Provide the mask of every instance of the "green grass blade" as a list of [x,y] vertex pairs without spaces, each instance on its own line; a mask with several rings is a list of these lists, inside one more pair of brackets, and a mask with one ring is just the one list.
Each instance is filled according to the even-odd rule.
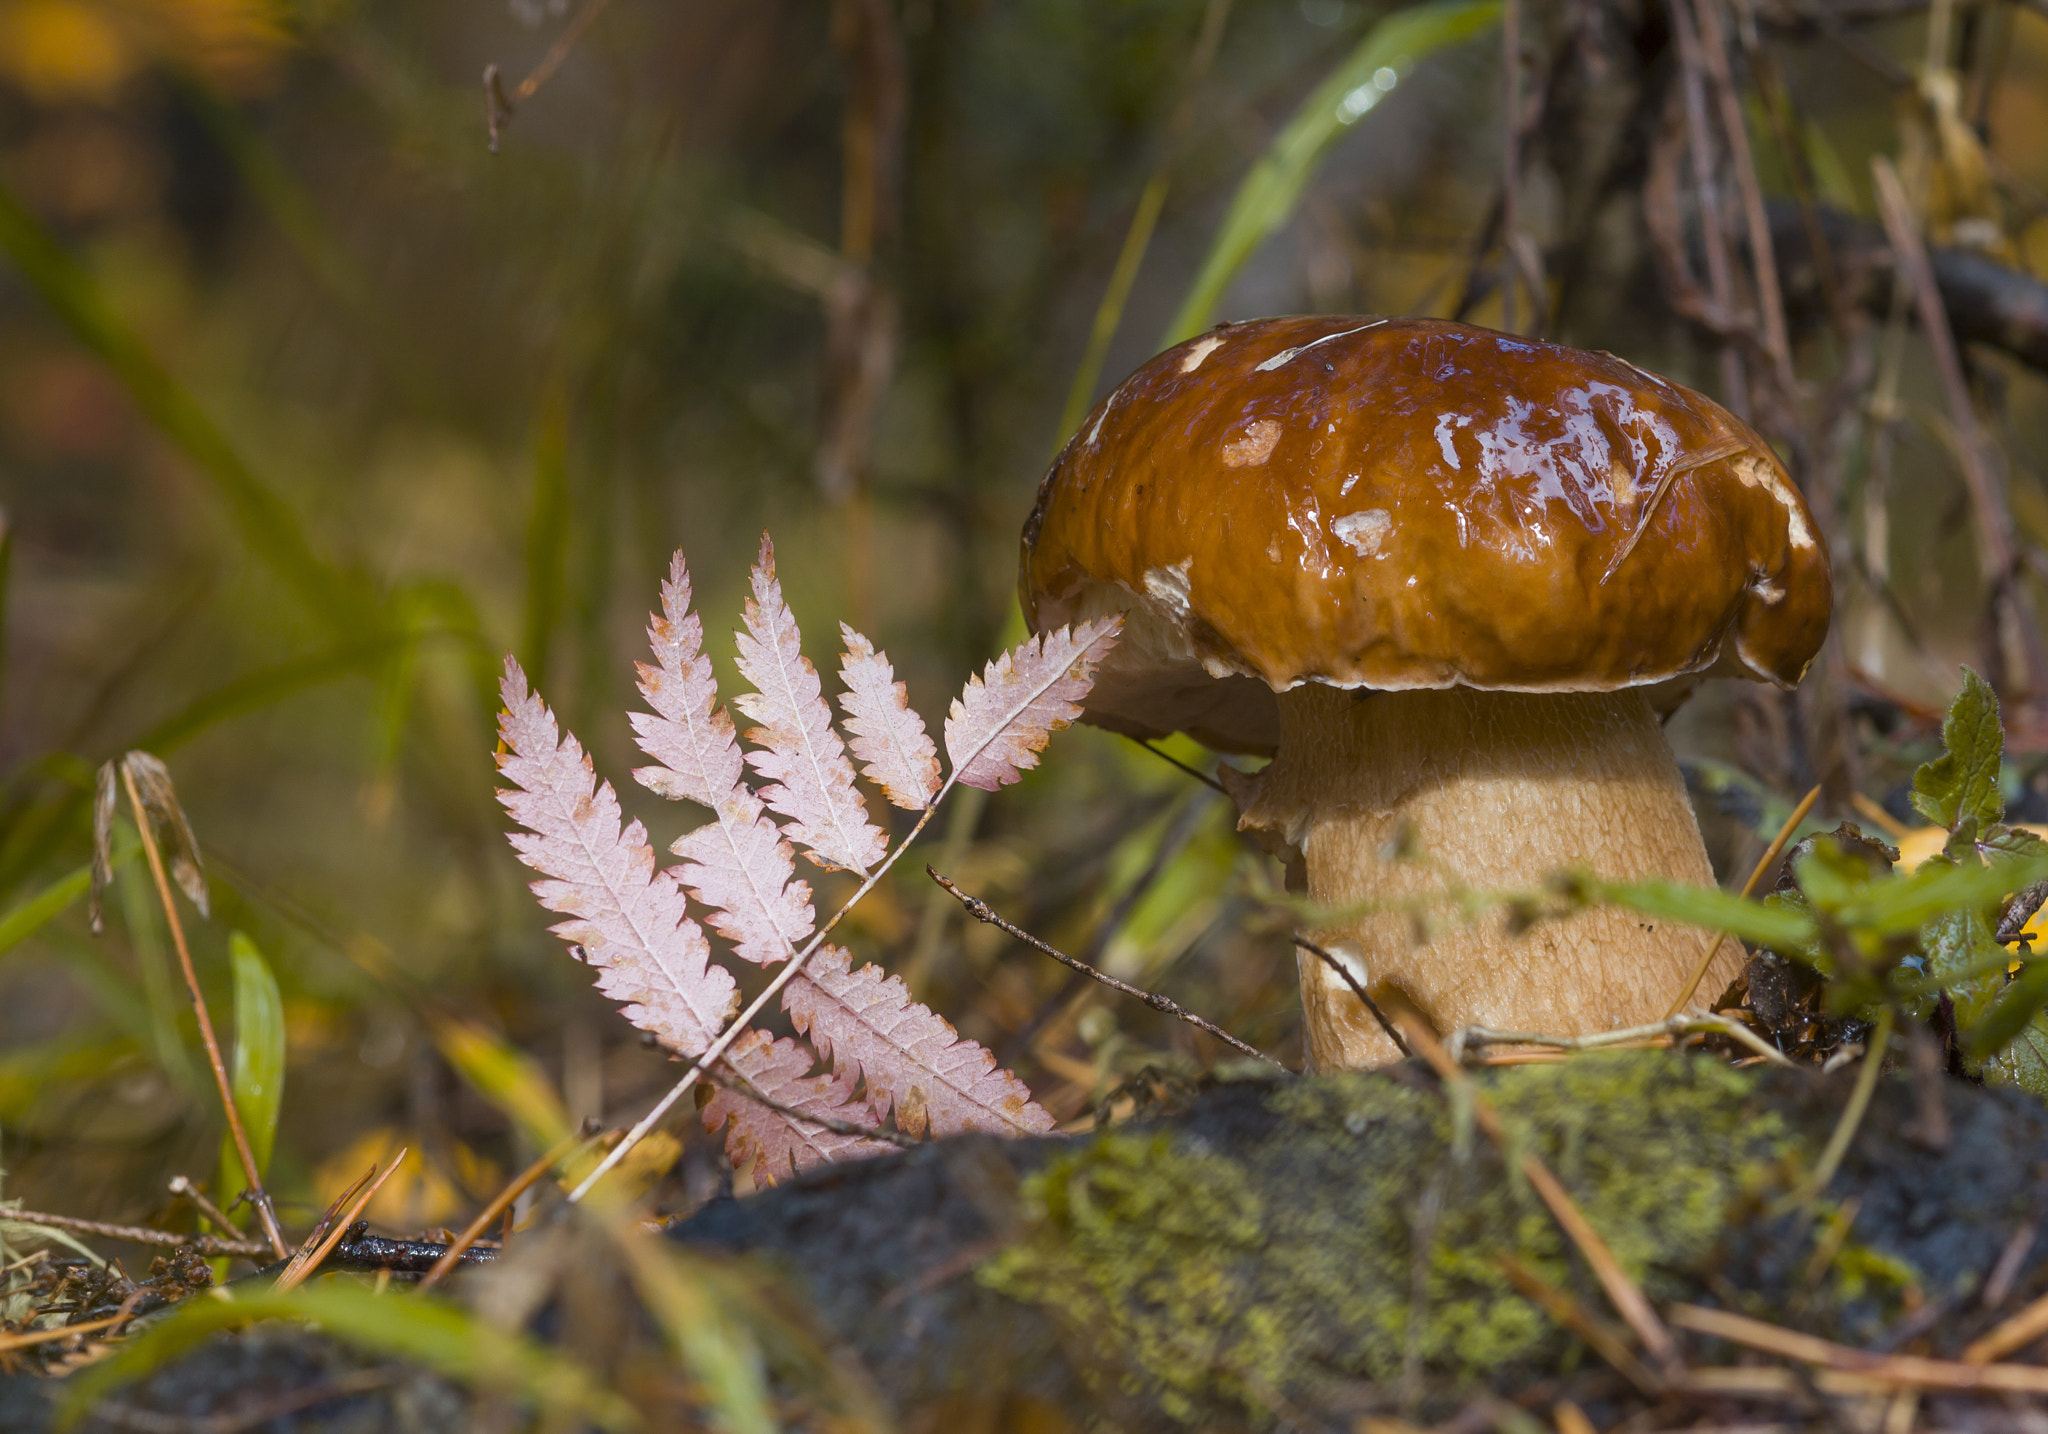
[[[283,1092],[286,1062],[286,1033],[282,997],[274,975],[255,944],[239,931],[230,934],[230,950],[234,982],[234,1045],[231,1067],[231,1089],[260,1175],[267,1169],[274,1145]],[[222,1135],[216,1201],[224,1206],[242,1192],[247,1183],[231,1134]]]
[[93,276],[43,230],[34,217],[4,185],[0,185],[0,246],[32,288],[59,315],[77,339],[109,366],[143,414],[207,476],[225,505],[245,545],[331,626],[342,632],[359,631],[372,611],[365,592],[319,558],[294,513],[253,471],[228,438],[107,302]]
[[110,1357],[72,1376],[59,1409],[59,1428],[69,1428],[112,1393],[155,1372],[217,1331],[271,1319],[308,1321],[353,1348],[412,1361],[457,1380],[532,1403],[548,1418],[547,1427],[574,1427],[578,1419],[621,1434],[641,1427],[636,1413],[621,1396],[603,1387],[583,1366],[531,1340],[496,1327],[443,1300],[414,1294],[378,1294],[363,1285],[333,1278],[281,1294],[272,1289],[236,1290],[232,1298],[199,1296],[189,1300],[158,1323],[122,1343]]
[[90,887],[91,871],[89,866],[83,866],[63,877],[0,917],[0,952],[6,951],[34,934],[85,896]]
[[1292,217],[1302,192],[1330,143],[1364,118],[1387,92],[1374,79],[1384,70],[1395,76],[1407,65],[1474,36],[1498,22],[1500,0],[1437,0],[1392,14],[1375,26],[1349,56],[1310,94],[1241,183],[1193,285],[1160,345],[1165,348],[1206,328],[1229,285],[1252,253]]

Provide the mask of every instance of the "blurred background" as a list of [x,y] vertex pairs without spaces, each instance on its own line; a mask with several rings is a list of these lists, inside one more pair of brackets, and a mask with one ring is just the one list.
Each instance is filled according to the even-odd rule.
[[[834,669],[842,618],[884,644],[927,719],[1021,626],[1013,597],[1017,535],[1050,456],[1093,401],[1164,343],[1218,320],[1301,310],[1454,316],[1610,351],[1722,397],[1777,442],[1812,502],[1837,564],[1836,637],[1802,692],[1708,691],[1673,722],[1717,861],[1737,883],[1801,794],[1824,787],[1813,821],[1904,819],[1898,795],[1966,661],[2006,696],[2016,817],[2048,815],[2029,785],[2048,739],[2048,672],[2034,609],[2048,527],[2048,12],[2038,0],[1578,0],[1396,11],[1354,0],[573,0],[0,0],[0,500],[6,519],[0,773],[0,1195],[76,1216],[180,1222],[166,1180],[214,1181],[222,1123],[153,888],[125,838],[99,937],[84,904],[94,768],[136,746],[168,762],[211,877],[212,918],[185,917],[223,1039],[234,1032],[229,933],[245,934],[279,985],[287,1066],[272,1177],[288,1222],[306,1220],[377,1158],[412,1150],[371,1213],[398,1230],[460,1223],[564,1121],[637,1115],[673,1075],[547,934],[492,797],[496,675],[511,651],[663,847],[683,823],[629,780],[633,665],[670,551],[686,551],[724,686],[748,567],[765,528],[815,663]],[[851,921],[850,942],[1014,1067],[1061,1118],[1199,1073],[1221,1049],[1133,1003],[1111,1003],[960,910],[924,877],[926,860],[1034,931],[1298,1064],[1294,956],[1261,895],[1277,878],[1215,793],[1131,742],[1075,728],[1019,788],[960,799]],[[685,1118],[649,1176],[670,1211],[722,1187],[719,1149]],[[1957,335],[1929,343],[1929,302]]]

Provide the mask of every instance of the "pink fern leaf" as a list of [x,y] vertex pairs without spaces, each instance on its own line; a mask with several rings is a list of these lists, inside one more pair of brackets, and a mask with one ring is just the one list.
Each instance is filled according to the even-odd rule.
[[[725,1132],[728,1157],[736,1168],[754,1160],[754,1180],[763,1185],[823,1164],[890,1152],[892,1144],[841,1133],[759,1103],[742,1090],[722,1089],[703,1107],[702,1118],[707,1132]],[[878,1118],[868,1103],[852,1098],[853,1081],[833,1074],[811,1074],[817,1058],[799,1042],[770,1038],[764,1031],[748,1031],[727,1052],[723,1062],[744,1076],[761,1094],[792,1110],[850,1125],[873,1126]]]
[[677,873],[692,895],[710,909],[706,919],[713,929],[732,943],[735,955],[760,965],[787,959],[815,928],[815,915],[808,883],[794,879],[794,853],[753,793],[742,787],[717,809],[717,819],[683,835],[670,849],[684,860]]
[[1080,713],[1080,703],[1091,687],[1096,666],[1114,644],[1121,619],[1112,617],[1040,634],[988,664],[984,675],[971,678],[961,696],[953,702],[945,728],[945,740],[957,782],[989,791],[1020,780],[1022,771],[1034,767],[1051,733],[1069,725]]
[[894,1108],[897,1127],[906,1134],[946,1136],[971,1129],[1015,1136],[1042,1133],[1054,1127],[1052,1115],[1032,1101],[1028,1088],[1008,1070],[998,1068],[992,1052],[960,1036],[944,1019],[913,999],[902,981],[869,964],[852,971],[848,952],[830,945],[822,947],[785,991],[784,1004],[799,1032],[806,1034],[844,1079],[860,1074],[878,1116]]
[[941,785],[941,771],[934,746],[919,715],[909,705],[905,684],[895,680],[890,661],[863,635],[842,622],[841,631],[846,647],[839,672],[847,691],[841,695],[851,747],[865,774],[898,807],[915,811],[927,810]]
[[529,687],[517,664],[508,658],[502,688],[500,772],[515,788],[497,793],[515,822],[525,829],[510,838],[522,861],[545,876],[532,887],[544,908],[572,917],[552,930],[581,948],[603,994],[625,1004],[625,1017],[685,1056],[701,1053],[735,1011],[738,998],[733,976],[710,960],[710,949],[672,874],[658,870],[640,822],[625,823],[613,788],[597,782],[591,763],[573,736],[559,733],[553,715]]
[[708,922],[745,959],[761,965],[786,958],[815,925],[808,884],[794,880],[793,852],[755,794],[743,782],[744,763],[731,720],[719,704],[717,684],[708,658],[702,654],[702,622],[691,610],[691,586],[683,555],[676,553],[663,589],[663,613],[651,621],[649,634],[657,664],[640,664],[640,690],[653,712],[631,714],[638,745],[658,763],[633,773],[642,784],[666,797],[695,801],[712,809],[716,819],[681,837],[670,849],[685,860],[675,875],[709,909]]
[[757,691],[737,697],[734,703],[760,726],[747,731],[747,739],[761,749],[746,753],[746,761],[771,783],[760,794],[769,807],[791,821],[786,833],[822,866],[866,874],[887,854],[887,837],[870,819],[840,737],[834,729],[816,670],[800,651],[800,633],[776,579],[772,544],[764,533],[745,614],[746,631],[737,635],[739,669]]
[[720,706],[710,660],[702,653],[703,623],[691,610],[691,584],[682,552],[672,556],[670,574],[662,589],[663,613],[650,619],[649,634],[656,665],[638,664],[640,690],[653,712],[630,714],[638,745],[660,765],[634,771],[640,783],[670,799],[688,799],[716,810],[740,785],[744,766],[732,722]]

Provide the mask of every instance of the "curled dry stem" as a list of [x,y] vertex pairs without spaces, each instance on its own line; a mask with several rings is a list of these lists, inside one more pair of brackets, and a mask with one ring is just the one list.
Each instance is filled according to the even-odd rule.
[[1549,1045],[1565,1051],[1587,1051],[1626,1045],[1663,1037],[1709,1033],[1723,1035],[1773,1064],[1792,1068],[1794,1062],[1738,1020],[1695,1009],[1647,1025],[1580,1036],[1557,1036],[1535,1033],[1498,1031],[1483,1027],[1466,1027],[1454,1033],[1445,1044],[1453,1057],[1463,1065],[1468,1052],[1490,1045]]

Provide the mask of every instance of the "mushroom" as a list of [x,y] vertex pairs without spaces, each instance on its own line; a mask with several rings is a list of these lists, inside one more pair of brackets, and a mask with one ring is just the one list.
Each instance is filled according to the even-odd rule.
[[[1304,934],[1340,959],[1375,1001],[1409,1007],[1444,1033],[1469,1024],[1577,1035],[1660,1019],[1704,953],[1702,933],[1603,907],[1521,928],[1500,908],[1467,925],[1419,931],[1414,900],[1457,882],[1481,891],[1531,890],[1562,869],[1710,885],[1713,876],[1661,719],[1702,678],[1729,674],[1791,687],[1822,644],[1832,603],[1829,565],[1805,504],[1766,442],[1717,403],[1614,357],[1442,321],[1302,316],[1225,325],[1154,357],[1096,407],[1053,464],[1023,534],[1021,596],[1034,631],[1121,611],[1124,633],[1087,699],[1084,720],[1143,739],[1183,731],[1220,751],[1273,757],[1244,787],[1240,824],[1294,859],[1290,881],[1328,916]],[[1309,1060],[1318,1070],[1378,1065],[1399,1055],[1372,1015],[1319,957],[1298,955]],[[1706,975],[1710,992],[1734,977],[1740,955],[1726,948]]]

